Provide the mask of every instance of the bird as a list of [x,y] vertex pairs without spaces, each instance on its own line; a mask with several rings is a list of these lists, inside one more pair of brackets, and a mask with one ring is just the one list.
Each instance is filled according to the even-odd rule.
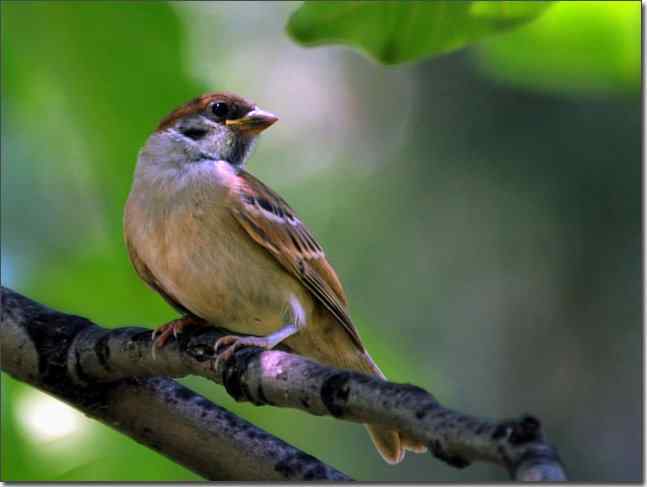
[[[281,343],[296,353],[323,364],[386,378],[367,351],[349,313],[347,298],[340,281],[318,241],[283,198],[246,170],[246,163],[256,144],[259,135],[278,120],[277,116],[260,108],[251,100],[229,92],[206,93],[182,105],[163,118],[139,152],[132,185],[124,211],[124,236],[131,263],[139,276],[181,314],[180,318],[159,327],[154,333],[154,347],[161,347],[188,326],[216,326],[232,333],[217,340],[215,346],[220,358],[229,356],[241,347],[254,346],[269,350]],[[421,452],[427,450],[424,445],[389,427],[368,424],[367,428],[377,451],[390,465],[401,462],[407,450]]]

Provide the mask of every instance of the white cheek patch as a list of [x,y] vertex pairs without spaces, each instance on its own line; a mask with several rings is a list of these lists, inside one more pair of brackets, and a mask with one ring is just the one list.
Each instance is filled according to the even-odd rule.
[[212,127],[216,127],[217,125],[217,123],[213,121],[209,118],[204,115],[202,115],[201,113],[200,118],[203,124]]

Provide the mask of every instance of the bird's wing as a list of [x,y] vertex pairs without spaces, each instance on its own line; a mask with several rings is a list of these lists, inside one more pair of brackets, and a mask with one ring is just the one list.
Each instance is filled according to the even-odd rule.
[[305,287],[336,319],[346,330],[360,350],[365,350],[361,340],[346,310],[347,300],[340,282],[334,270],[327,260],[323,250],[311,233],[296,216],[285,200],[249,173],[240,170],[237,186],[232,189],[230,208],[235,218],[247,232],[251,238],[272,254],[284,268],[298,279]]

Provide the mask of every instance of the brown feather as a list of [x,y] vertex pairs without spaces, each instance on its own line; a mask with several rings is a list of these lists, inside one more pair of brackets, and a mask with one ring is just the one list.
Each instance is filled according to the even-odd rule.
[[134,268],[142,280],[163,297],[166,302],[180,313],[184,315],[194,315],[190,311],[185,308],[180,302],[169,294],[162,286],[154,275],[140,257],[128,238],[128,234],[126,231],[125,236],[126,244],[129,256]]
[[296,277],[324,308],[334,316],[337,322],[341,324],[361,351],[365,349],[346,309],[347,300],[341,284],[334,270],[327,260],[323,250],[309,230],[296,216],[285,200],[252,175],[244,171],[239,171],[239,185],[232,190],[230,207],[234,216],[251,238],[271,253],[286,270]]
[[202,111],[206,110],[212,102],[220,101],[228,103],[234,106],[236,112],[241,116],[250,111],[254,108],[255,104],[249,100],[232,93],[222,92],[217,93],[211,93],[205,94],[190,101],[179,107],[162,119],[157,129],[158,132],[171,126],[177,120]]

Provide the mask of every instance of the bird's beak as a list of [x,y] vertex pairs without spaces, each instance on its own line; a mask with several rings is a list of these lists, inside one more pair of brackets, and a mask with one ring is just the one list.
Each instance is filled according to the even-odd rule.
[[226,125],[241,131],[261,132],[269,127],[277,121],[278,117],[272,113],[261,110],[261,109],[256,108],[239,119],[229,120],[226,121]]

